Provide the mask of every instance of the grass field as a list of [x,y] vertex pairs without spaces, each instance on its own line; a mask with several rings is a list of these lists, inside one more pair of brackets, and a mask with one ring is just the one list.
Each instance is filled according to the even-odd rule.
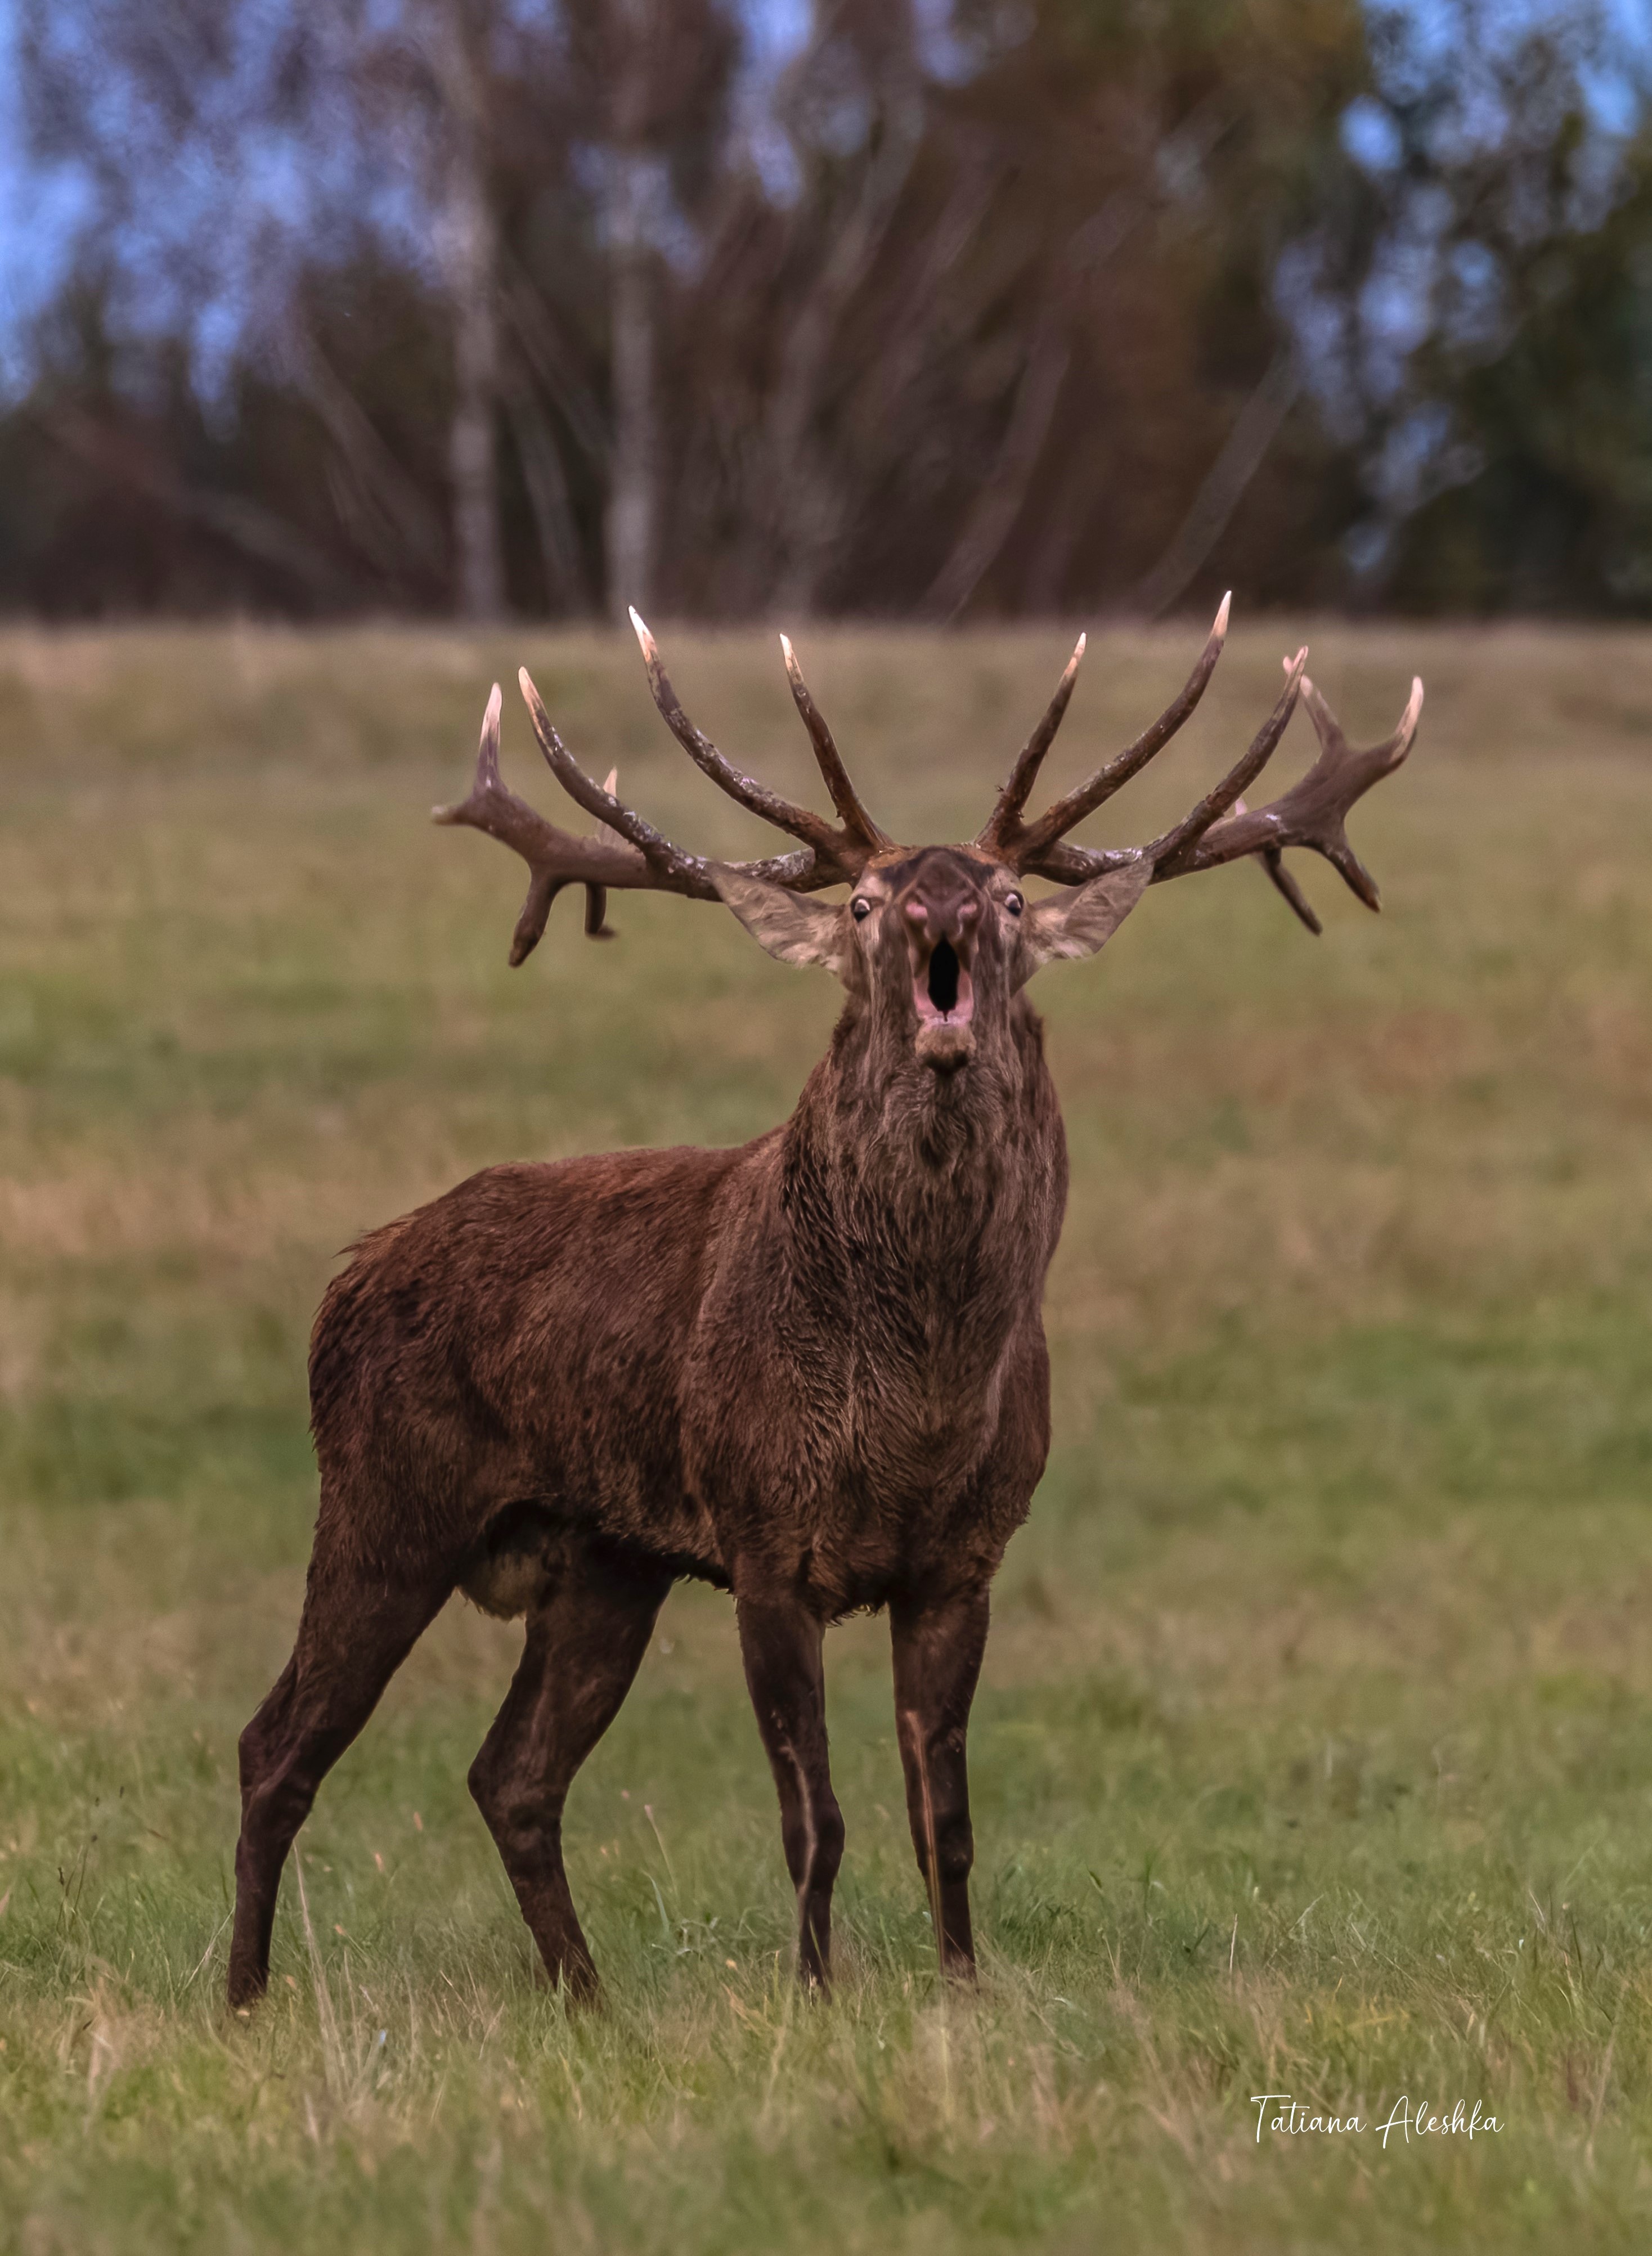
[[[462,789],[488,683],[526,657],[573,747],[689,845],[748,851],[759,837],[690,770],[653,714],[633,650],[594,638],[237,631],[0,636],[0,2240],[4,2251],[673,2251],[1644,2249],[1652,2239],[1652,638],[1326,628],[1312,670],[1353,730],[1385,731],[1418,669],[1430,689],[1418,753],[1355,819],[1388,907],[1373,920],[1316,864],[1302,872],[1329,926],[1316,944],[1250,868],[1157,891],[1097,964],[1052,969],[1040,984],[1073,1153],[1074,1198],[1050,1294],[1057,1442],[1031,1522],[1010,1551],[973,1737],[981,1993],[942,1994],[901,1814],[883,1625],[851,1623],[829,1643],[836,1774],[850,1829],[835,2000],[795,2001],[779,1831],[724,1598],[686,1588],[570,1805],[570,1864],[611,2003],[572,2020],[545,1988],[463,1774],[512,1669],[519,1635],[455,1601],[322,1793],[283,1897],[269,2006],[248,2023],[222,2006],[238,1733],[291,1641],[314,1504],[302,1373],[310,1312],[348,1239],[497,1159],[754,1133],[785,1115],[831,1023],[830,983],[774,965],[717,908],[618,899],[611,947],[584,943],[568,899],[528,967],[505,968],[521,883],[500,849],[423,818]],[[801,655],[872,802],[899,835],[967,835],[1065,655],[1055,631],[964,639],[817,632]],[[672,638],[667,656],[701,724],[778,783],[807,792],[807,752],[767,638]],[[1197,723],[1098,835],[1143,836],[1192,797],[1267,707],[1295,622],[1239,633]],[[1053,766],[1060,782],[1136,730],[1191,661],[1197,631],[1098,638]],[[1467,2138],[1260,2133],[1253,2092],[1380,2123],[1398,2101],[1489,2111],[1503,2128]],[[549,808],[512,694],[506,767]]]

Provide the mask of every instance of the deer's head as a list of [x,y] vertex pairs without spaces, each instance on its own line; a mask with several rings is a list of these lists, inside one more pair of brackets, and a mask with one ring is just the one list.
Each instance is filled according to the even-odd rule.
[[[599,787],[568,753],[524,669],[519,680],[541,751],[561,785],[598,825],[593,836],[561,831],[502,785],[498,772],[499,687],[490,697],[472,792],[434,819],[478,828],[511,846],[528,863],[533,877],[510,954],[516,965],[537,945],[555,893],[572,882],[586,887],[586,932],[603,938],[608,889],[658,889],[724,901],[773,956],[836,972],[871,1029],[891,1051],[948,1076],[1005,1040],[1015,996],[1045,962],[1097,953],[1150,885],[1255,854],[1294,910],[1316,934],[1322,927],[1282,860],[1286,847],[1307,847],[1327,857],[1368,907],[1379,907],[1378,889],[1347,843],[1345,818],[1358,797],[1407,757],[1423,701],[1418,680],[1396,732],[1371,750],[1353,750],[1305,673],[1306,650],[1286,660],[1282,694],[1246,752],[1185,818],[1147,845],[1100,851],[1064,843],[1067,833],[1126,783],[1166,744],[1198,703],[1225,640],[1230,602],[1225,598],[1200,659],[1177,697],[1139,738],[1030,822],[1025,806],[1070,697],[1085,644],[1081,637],[1046,712],[1017,757],[985,827],[969,844],[907,847],[888,837],[864,807],[784,636],[780,638],[790,685],[838,819],[833,822],[780,796],[733,766],[682,712],[645,624],[632,612],[655,701],[673,732],[702,771],[741,804],[801,842],[798,851],[732,865],[685,853],[616,797],[614,775]],[[1273,754],[1299,701],[1307,706],[1320,746],[1309,773],[1274,802],[1247,810],[1243,795]],[[1035,900],[1023,890],[1027,878],[1047,878],[1063,890]],[[840,885],[848,897],[830,905],[814,896]]]
[[969,1062],[980,1048],[1002,1045],[1013,998],[1041,965],[1056,956],[1093,955],[1122,921],[1151,879],[1151,864],[1143,860],[1088,880],[1074,892],[1044,900],[1029,900],[1013,868],[976,845],[891,850],[869,859],[844,902],[833,906],[792,893],[737,869],[715,867],[712,877],[726,903],[770,953],[788,962],[821,965],[837,974],[887,1051],[948,1075]]

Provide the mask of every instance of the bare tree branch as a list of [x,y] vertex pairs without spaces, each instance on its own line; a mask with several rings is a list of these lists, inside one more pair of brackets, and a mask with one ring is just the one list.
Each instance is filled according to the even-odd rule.
[[1225,530],[1246,490],[1260,467],[1301,392],[1301,378],[1291,347],[1282,347],[1246,402],[1187,514],[1161,558],[1137,585],[1131,608],[1154,618],[1175,603],[1200,569]]
[[[834,236],[812,288],[788,326],[778,377],[765,423],[770,549],[780,564],[771,591],[776,607],[793,614],[810,611],[847,505],[840,485],[816,460],[813,430],[830,352],[848,307],[871,271],[893,222],[922,140],[925,114],[921,80],[908,46],[889,71],[879,114],[877,146],[864,171],[852,209]],[[793,70],[801,84],[833,27],[833,11],[823,10],[809,49]]]
[[131,436],[65,403],[32,410],[45,431],[77,459],[157,501],[177,516],[203,525],[261,563],[272,565],[295,576],[318,600],[334,604],[360,600],[360,586],[301,533],[257,503],[244,497],[214,493],[187,485]]
[[1046,307],[1028,353],[1004,439],[992,469],[979,489],[954,545],[927,594],[922,609],[948,621],[956,618],[971,598],[1001,549],[1020,512],[1043,449],[1072,353],[1055,310]]
[[502,308],[526,362],[552,399],[576,445],[593,463],[605,464],[613,439],[610,418],[565,342],[542,294],[506,246],[500,258]]
[[591,596],[560,450],[531,384],[520,370],[512,368],[505,378],[503,397],[534,523],[549,604],[553,612],[584,614],[592,608]]
[[1216,96],[1199,104],[1156,153],[1173,161],[1160,165],[1151,187],[1136,185],[1114,192],[1070,236],[1061,255],[1053,286],[1041,311],[998,455],[921,607],[928,613],[951,621],[965,608],[999,555],[1020,513],[1037,470],[1070,359],[1064,309],[1077,302],[1140,226],[1166,201],[1162,180],[1179,167],[1200,164],[1230,128],[1225,100]]
[[447,568],[447,542],[440,521],[423,493],[402,468],[350,390],[323,354],[307,321],[295,307],[283,328],[277,349],[280,360],[318,415],[335,445],[345,476],[367,505],[353,513],[356,532],[380,565],[397,575],[410,559],[431,576],[441,580]]

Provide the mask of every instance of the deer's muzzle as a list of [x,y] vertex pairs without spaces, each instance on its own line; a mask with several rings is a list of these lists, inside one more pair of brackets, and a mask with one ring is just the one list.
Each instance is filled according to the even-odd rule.
[[975,892],[942,892],[919,886],[901,904],[912,970],[914,1002],[919,1023],[921,1051],[938,1062],[962,1063],[973,1043],[932,1039],[944,1030],[963,1030],[970,1026],[974,1012],[972,968],[983,905]]

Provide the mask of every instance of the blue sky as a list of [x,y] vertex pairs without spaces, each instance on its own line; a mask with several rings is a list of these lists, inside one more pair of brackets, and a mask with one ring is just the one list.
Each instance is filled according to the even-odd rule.
[[25,160],[13,54],[16,26],[11,0],[0,0],[0,376],[15,381],[19,337],[59,272],[87,203],[83,189],[68,175],[52,177],[29,166]]

